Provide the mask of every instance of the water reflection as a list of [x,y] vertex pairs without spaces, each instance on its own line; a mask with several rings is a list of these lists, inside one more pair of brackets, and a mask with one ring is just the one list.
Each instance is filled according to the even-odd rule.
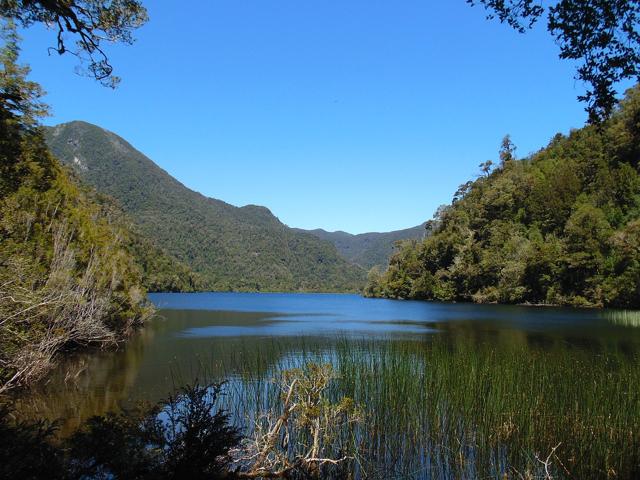
[[606,319],[613,324],[622,326],[627,327],[633,327],[637,328],[640,327],[640,311],[616,310],[612,310],[608,311],[604,311],[602,315]]
[[18,408],[26,416],[64,419],[64,432],[88,417],[141,401],[155,402],[180,385],[198,378],[220,378],[247,373],[241,370],[250,368],[253,376],[276,370],[283,360],[311,350],[326,355],[337,342],[357,341],[363,338],[381,342],[403,342],[417,351],[436,335],[452,343],[471,345],[490,344],[544,351],[575,349],[597,352],[620,350],[630,355],[639,350],[640,332],[637,316],[622,316],[590,310],[451,304],[363,299],[354,295],[237,294],[219,293],[213,294],[151,294],[151,300],[161,308],[159,315],[120,351],[83,354],[65,362],[41,385],[18,400]]

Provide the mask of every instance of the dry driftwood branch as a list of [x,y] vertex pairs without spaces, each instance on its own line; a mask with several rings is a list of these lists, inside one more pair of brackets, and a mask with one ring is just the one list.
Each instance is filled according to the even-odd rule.
[[535,455],[536,460],[544,466],[545,476],[545,480],[553,480],[553,477],[550,471],[551,463],[551,459],[555,454],[556,450],[560,447],[561,443],[559,443],[552,448],[548,456],[543,460],[539,458],[538,454]]
[[[356,457],[352,455],[344,455],[338,458],[322,454],[326,450],[330,450],[337,431],[348,424],[359,422],[359,414],[352,401],[345,399],[337,403],[330,403],[325,396],[325,391],[335,376],[331,365],[308,364],[304,369],[296,369],[284,372],[280,380],[280,388],[283,392],[281,414],[273,421],[273,412],[264,413],[256,420],[253,438],[246,441],[242,449],[235,453],[235,462],[238,466],[234,472],[239,478],[289,478],[295,471],[312,478],[319,478],[325,465],[337,466]],[[338,451],[349,447],[341,446]]]

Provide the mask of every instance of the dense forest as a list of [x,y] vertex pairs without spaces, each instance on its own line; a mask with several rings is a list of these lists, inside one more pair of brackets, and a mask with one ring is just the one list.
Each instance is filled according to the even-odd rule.
[[586,126],[567,135],[557,134],[547,147],[526,158],[516,159],[514,146],[507,136],[503,142],[498,165],[482,163],[480,177],[461,186],[450,205],[440,209],[430,223],[433,234],[422,241],[404,242],[392,257],[386,271],[371,270],[365,294],[372,296],[433,300],[627,307],[640,307],[640,87],[629,90],[612,117],[603,124]]
[[[46,137],[52,152],[85,182],[103,194],[115,199],[132,221],[136,229],[156,245],[198,274],[198,288],[216,290],[307,291],[355,291],[364,287],[366,271],[342,259],[333,245],[312,235],[294,230],[281,223],[267,208],[253,205],[237,207],[216,199],[206,197],[187,188],[120,137],[97,126],[78,121],[47,128]],[[159,285],[167,290],[165,281],[160,279]]]
[[56,163],[62,168],[70,181],[77,186],[92,203],[100,208],[102,216],[108,218],[111,225],[118,227],[122,233],[123,244],[122,245],[133,258],[135,264],[139,270],[142,285],[146,291],[155,292],[190,292],[199,291],[204,288],[204,282],[198,274],[161,248],[157,246],[151,238],[143,234],[114,198],[101,194],[81,180],[72,169],[62,164],[56,159]]
[[141,283],[141,273],[128,247],[132,241],[127,232],[89,192],[80,187],[49,152],[37,120],[47,109],[39,100],[41,93],[39,86],[27,80],[28,69],[18,65],[18,38],[12,24],[8,22],[3,31],[5,45],[0,53],[2,98],[0,111],[0,319],[0,392],[29,382],[45,373],[56,355],[63,350],[89,344],[101,345],[116,344],[130,333],[150,312]]
[[38,118],[46,114],[47,107],[38,100],[42,94],[39,84],[26,80],[29,69],[18,64],[19,40],[12,22],[6,22],[1,29],[5,45],[0,53],[2,99],[0,110],[0,318],[0,392],[29,383],[43,375],[61,351],[89,345],[101,346],[116,345],[125,338],[153,312],[146,299],[146,290],[193,291],[201,286],[199,277],[140,233],[114,200],[84,185],[76,175],[51,154],[46,143],[43,128],[38,125]]

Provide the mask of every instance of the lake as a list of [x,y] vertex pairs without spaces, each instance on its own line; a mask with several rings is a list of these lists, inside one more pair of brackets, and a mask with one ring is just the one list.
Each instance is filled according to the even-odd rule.
[[549,458],[559,476],[623,477],[639,473],[640,429],[640,316],[632,312],[533,307],[435,303],[362,298],[356,295],[322,294],[193,293],[148,295],[158,310],[158,315],[121,350],[79,355],[65,362],[41,385],[18,401],[19,409],[27,415],[63,419],[62,432],[68,431],[90,416],[145,401],[158,401],[180,385],[198,380],[229,380],[224,403],[236,423],[248,429],[257,411],[274,407],[278,400],[272,381],[282,370],[303,366],[308,362],[333,363],[337,376],[330,389],[331,398],[352,397],[362,408],[365,419],[352,436],[361,452],[355,476],[375,478],[472,478],[544,474],[539,458]]

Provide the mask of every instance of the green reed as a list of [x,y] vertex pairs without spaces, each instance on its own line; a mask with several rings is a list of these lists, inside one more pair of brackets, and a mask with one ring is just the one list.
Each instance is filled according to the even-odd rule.
[[225,372],[230,381],[227,388],[226,405],[249,431],[257,412],[277,408],[280,393],[272,380],[279,372],[311,361],[333,363],[339,375],[327,392],[332,399],[351,397],[364,409],[365,419],[354,431],[340,434],[349,435],[360,453],[357,464],[358,476],[365,478],[524,478],[544,478],[546,461],[555,478],[630,478],[640,471],[640,363],[638,355],[615,351],[597,352],[574,348],[541,349],[490,345],[467,340],[453,341],[434,337],[431,341],[367,340],[342,340],[336,343],[309,341],[293,350],[275,340],[268,347],[240,346],[229,361],[215,370]]
[[606,310],[603,314],[607,320],[616,325],[627,327],[640,327],[640,311],[634,310]]

